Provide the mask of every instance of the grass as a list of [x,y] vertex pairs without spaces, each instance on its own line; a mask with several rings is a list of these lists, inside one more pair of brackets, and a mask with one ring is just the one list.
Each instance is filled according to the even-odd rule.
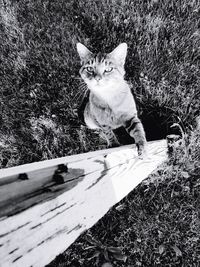
[[[114,266],[199,266],[199,200],[199,134],[195,130],[195,121],[199,114],[200,95],[199,91],[200,81],[199,51],[200,43],[200,5],[198,0],[189,1],[131,0],[87,0],[50,1],[44,0],[0,0],[0,127],[0,164],[1,168],[94,150],[105,147],[98,135],[81,126],[76,113],[84,93],[79,86],[79,59],[75,47],[78,41],[83,43],[93,51],[109,52],[121,42],[127,42],[129,47],[126,65],[126,78],[132,85],[140,115],[146,131],[148,140],[163,138],[173,130],[182,134],[182,142],[171,155],[169,161],[134,190],[127,198],[114,208],[96,225],[87,234],[82,236],[63,254],[58,257],[50,266],[98,266],[109,259]],[[95,240],[98,242],[93,250],[83,250]],[[121,248],[120,249],[109,251],[108,246]],[[98,256],[90,259],[95,251]],[[88,234],[93,236],[87,239]],[[170,128],[175,123],[176,127]]]
[[65,1],[36,1],[22,0],[18,1],[0,0],[0,47],[1,51],[0,55],[1,67],[0,71],[1,81],[0,106],[1,110],[0,114],[0,161],[1,167],[6,167],[98,149],[100,141],[98,136],[81,127],[77,117],[77,109],[83,95],[79,85],[79,60],[75,47],[76,42],[80,41],[89,47],[93,52],[101,50],[109,52],[121,42],[127,42],[129,48],[126,66],[126,78],[133,86],[133,91],[136,96],[140,116],[144,124],[148,139],[157,139],[165,137],[170,130],[169,125],[178,121],[185,129],[192,129],[194,117],[198,115],[200,98],[199,89],[199,45],[200,41],[199,24],[199,1],[183,2],[172,0],[165,3],[160,1],[132,1],[128,0],[120,1],[114,0],[102,1],[77,1],[73,0]]

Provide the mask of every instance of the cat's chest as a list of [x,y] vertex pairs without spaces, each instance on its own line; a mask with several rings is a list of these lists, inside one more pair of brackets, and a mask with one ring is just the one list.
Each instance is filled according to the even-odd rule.
[[92,114],[94,115],[95,119],[98,123],[99,125],[104,126],[108,126],[112,128],[116,128],[120,126],[121,124],[121,122],[118,116],[113,111],[113,110],[108,107],[106,108],[92,107]]
[[101,126],[107,126],[113,129],[115,129],[121,126],[123,126],[126,121],[127,120],[133,116],[133,115],[136,111],[134,101],[132,96],[131,94],[130,99],[127,95],[127,98],[121,96],[120,101],[115,99],[113,99],[113,104],[111,107],[107,105],[101,105],[91,99],[90,100],[90,110],[91,114],[94,118],[95,121]]
[[134,99],[130,89],[127,83],[123,80],[117,83],[113,81],[97,86],[92,86],[90,89],[90,96],[88,105],[85,114],[85,121],[89,128],[95,128],[95,126],[100,127],[104,125],[115,129],[126,124],[124,123],[131,118],[137,113]]

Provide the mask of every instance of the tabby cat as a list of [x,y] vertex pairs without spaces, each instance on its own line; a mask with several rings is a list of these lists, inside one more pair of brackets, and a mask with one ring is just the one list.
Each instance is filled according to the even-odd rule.
[[89,90],[89,97],[83,112],[84,120],[87,126],[91,129],[99,129],[106,139],[109,145],[113,140],[117,141],[113,130],[123,126],[131,137],[133,137],[138,149],[138,155],[144,154],[146,141],[143,125],[137,115],[137,113],[135,101],[128,84],[124,79],[125,69],[124,71],[124,66],[127,53],[127,43],[122,43],[115,48],[111,53],[105,54],[100,53],[94,54],[81,43],[77,43],[77,50],[80,57],[82,66],[80,72],[81,77]]

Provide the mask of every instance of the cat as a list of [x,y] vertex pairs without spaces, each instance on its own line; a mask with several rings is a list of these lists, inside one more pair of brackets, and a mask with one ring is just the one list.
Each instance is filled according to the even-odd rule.
[[83,113],[84,121],[88,128],[96,130],[98,129],[106,140],[109,146],[113,141],[118,142],[113,130],[123,126],[131,137],[134,139],[137,147],[139,156],[143,155],[146,151],[146,140],[144,128],[137,114],[136,104],[130,88],[127,82],[124,78],[125,72],[124,66],[128,48],[126,43],[119,44],[111,53],[105,54],[101,53],[93,54],[87,47],[80,43],[77,43],[77,49],[82,65],[79,72],[82,79],[89,90],[88,100],[85,102]]

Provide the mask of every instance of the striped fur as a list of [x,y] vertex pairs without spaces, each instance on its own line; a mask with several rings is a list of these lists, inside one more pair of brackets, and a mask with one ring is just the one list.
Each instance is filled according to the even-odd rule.
[[138,153],[142,154],[145,148],[146,141],[145,134],[141,121],[138,117],[135,102],[129,86],[124,79],[124,66],[127,50],[127,46],[125,43],[121,44],[110,53],[106,54],[99,53],[95,55],[91,52],[82,44],[78,43],[77,48],[82,64],[80,71],[80,75],[90,91],[87,103],[85,104],[83,114],[86,125],[91,129],[99,129],[101,134],[107,141],[108,145],[112,145],[117,143],[117,140],[113,130],[123,126],[131,137],[133,137],[138,148]]

